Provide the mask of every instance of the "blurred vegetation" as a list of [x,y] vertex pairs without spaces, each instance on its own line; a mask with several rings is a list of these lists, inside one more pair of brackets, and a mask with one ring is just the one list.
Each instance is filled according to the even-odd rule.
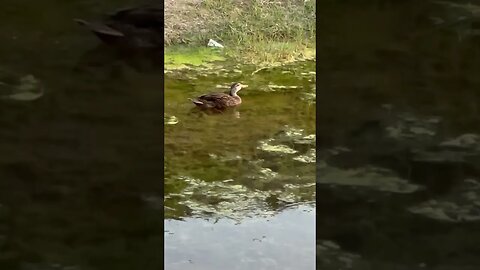
[[237,58],[249,63],[264,64],[279,62],[291,61],[301,58],[314,58],[315,38],[316,31],[315,22],[316,17],[315,10],[315,1],[284,0],[278,1],[255,0],[249,1],[227,0],[205,0],[200,4],[200,8],[207,11],[209,15],[207,22],[202,27],[202,31],[195,30],[188,33],[182,38],[183,42],[193,45],[204,45],[207,40],[211,38],[216,40],[225,45],[225,53],[229,56]]

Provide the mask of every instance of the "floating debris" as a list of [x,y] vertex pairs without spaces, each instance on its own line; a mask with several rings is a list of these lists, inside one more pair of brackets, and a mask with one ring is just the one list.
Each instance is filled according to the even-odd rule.
[[316,135],[314,134],[309,134],[311,135],[303,136],[304,137],[294,139],[294,143],[299,144],[315,144],[316,140]]
[[480,136],[476,134],[464,134],[458,137],[441,143],[440,146],[449,147],[459,148],[474,149],[480,149]]
[[315,93],[311,93],[305,92],[307,93],[303,93],[303,96],[302,94],[301,99],[309,103],[314,103],[316,100],[316,95]]
[[262,168],[261,167],[260,172],[264,177],[270,178],[268,179],[274,178],[278,176],[278,173],[273,171],[269,168]]
[[308,76],[312,75],[316,75],[316,72],[312,71],[308,72],[301,72],[300,74],[303,76],[307,76],[308,74]]
[[43,96],[44,92],[43,88],[39,80],[38,80],[32,75],[27,75],[20,78],[16,84],[11,84],[0,82],[0,98],[13,100],[20,101],[32,101],[37,99]]
[[[316,248],[317,260],[317,265],[322,269],[354,269],[354,267],[361,264],[361,256],[357,254],[350,253],[341,249],[341,248],[337,243],[327,240],[321,240],[317,242]],[[366,267],[361,269],[367,269]]]
[[287,126],[285,126],[286,130],[285,129],[284,134],[288,137],[298,137],[303,135],[303,131],[305,130],[301,129],[291,128]]
[[448,1],[443,1],[439,0],[437,1],[431,1],[434,3],[444,5],[455,8],[459,8],[472,13],[473,14],[479,14],[480,12],[480,6],[469,3],[464,4],[462,3],[456,3]]
[[214,153],[208,153],[209,157],[215,160],[222,162],[238,161],[242,160],[242,156],[241,156],[237,154],[227,154],[220,156]]
[[277,145],[273,145],[269,144],[274,140],[272,139],[267,139],[269,140],[260,141],[260,145],[257,148],[263,151],[274,153],[293,154],[299,152],[291,148],[286,145],[281,144]]
[[376,190],[397,193],[412,193],[422,188],[421,186],[409,183],[408,181],[397,176],[391,171],[387,169],[380,168],[369,166],[352,169],[342,169],[330,166],[324,162],[320,162],[318,165],[319,173],[320,177],[317,178],[317,183],[322,184],[329,184],[345,186],[360,187],[371,188]]
[[349,152],[353,151],[352,150],[346,147],[338,146],[340,147],[335,147],[331,149],[328,149],[327,152],[331,155],[338,155],[342,153]]
[[480,136],[473,134],[464,134],[458,137],[440,143],[432,149],[423,150],[419,150],[413,151],[414,156],[413,157],[415,161],[418,161],[434,163],[467,163],[472,161],[480,157]]
[[174,125],[178,123],[179,123],[179,121],[177,117],[175,116],[169,116],[165,115],[164,117],[164,121],[165,125]]
[[[253,216],[266,217],[276,214],[277,208],[272,208],[267,201],[273,197],[281,204],[311,201],[314,195],[315,187],[314,176],[310,181],[303,183],[299,183],[297,178],[292,183],[292,177],[282,175],[269,168],[258,167],[253,169],[254,173],[249,177],[237,179],[227,179],[215,181],[206,181],[192,177],[182,176],[178,176],[166,179],[167,182],[179,184],[185,187],[177,193],[169,193],[164,196],[170,202],[165,204],[172,209],[165,208],[165,217],[179,217],[179,209],[188,212],[188,216],[198,216],[212,218],[226,218],[239,221],[245,218]],[[248,180],[249,186],[244,185]],[[264,185],[268,185],[266,189]]]
[[224,46],[216,41],[212,39],[209,39],[207,46],[209,47],[224,48]]
[[420,118],[413,116],[409,114],[403,114],[398,116],[394,123],[391,125],[386,127],[386,130],[388,137],[398,140],[412,140],[417,141],[426,140],[431,141],[433,137],[437,135],[438,125],[441,121],[441,119],[437,117],[428,117]]
[[419,214],[432,219],[450,222],[469,222],[480,221],[480,183],[473,179],[466,179],[463,184],[459,189],[455,190],[449,195],[444,198],[438,199],[433,199],[419,204],[419,205],[408,208],[409,211],[415,214]]
[[[185,197],[179,204],[189,208],[192,216],[208,216],[214,218],[229,218],[235,220],[240,220],[250,215],[263,216],[272,216],[275,212],[271,210],[263,209],[259,206],[264,204],[265,199],[269,197],[270,193],[266,191],[252,190],[248,190],[244,185],[235,184],[229,179],[222,181],[208,182],[193,178],[187,177],[180,177],[175,181],[183,181],[189,185],[181,192]],[[170,214],[166,211],[167,216]]]
[[276,85],[270,84],[267,86],[271,89],[296,89],[301,87],[299,86],[294,86],[296,85],[291,86],[281,85]]
[[295,157],[292,159],[303,163],[315,163],[316,161],[316,149],[314,148],[312,149],[310,149],[306,154]]

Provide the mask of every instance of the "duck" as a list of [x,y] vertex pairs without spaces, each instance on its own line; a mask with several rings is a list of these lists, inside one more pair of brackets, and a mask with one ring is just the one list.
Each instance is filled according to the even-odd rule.
[[97,21],[89,21],[82,19],[74,19],[74,21],[90,30],[105,44],[135,49],[163,49],[163,36],[164,14],[163,7],[152,5],[145,5],[145,6],[120,9],[109,15],[101,22]]
[[228,108],[237,106],[241,104],[242,100],[238,93],[241,89],[248,86],[237,82],[231,85],[229,93],[225,93],[217,92],[206,94],[193,99],[190,99],[198,108],[205,109],[223,110]]

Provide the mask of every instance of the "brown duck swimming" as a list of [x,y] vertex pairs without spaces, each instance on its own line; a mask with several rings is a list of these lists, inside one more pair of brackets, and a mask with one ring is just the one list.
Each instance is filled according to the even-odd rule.
[[210,109],[223,110],[227,108],[236,106],[242,104],[242,99],[237,94],[242,88],[247,86],[240,83],[235,83],[231,85],[229,93],[211,93],[200,96],[194,99],[190,99],[196,106],[202,109]]
[[163,39],[164,9],[159,6],[150,5],[134,8],[127,8],[119,10],[110,15],[101,22],[91,22],[80,19],[75,19],[76,22],[87,27],[101,40],[106,44],[137,49],[146,49],[163,48]]

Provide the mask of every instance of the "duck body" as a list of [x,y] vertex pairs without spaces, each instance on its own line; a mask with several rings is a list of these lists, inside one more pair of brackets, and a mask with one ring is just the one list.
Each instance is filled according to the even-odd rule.
[[229,107],[233,107],[241,104],[242,100],[239,96],[232,96],[226,93],[209,93],[196,98],[191,101],[199,107],[207,109],[225,109]]
[[129,48],[144,49],[163,48],[163,8],[158,6],[150,5],[133,8],[127,8],[119,10],[109,15],[106,19],[101,22],[92,22],[81,19],[75,19],[75,21],[91,30],[100,40],[109,45],[116,45]]
[[231,87],[230,93],[211,93],[203,95],[191,100],[197,107],[204,109],[209,109],[222,110],[240,105],[242,101],[241,97],[236,93],[244,86],[239,83],[234,83]]

